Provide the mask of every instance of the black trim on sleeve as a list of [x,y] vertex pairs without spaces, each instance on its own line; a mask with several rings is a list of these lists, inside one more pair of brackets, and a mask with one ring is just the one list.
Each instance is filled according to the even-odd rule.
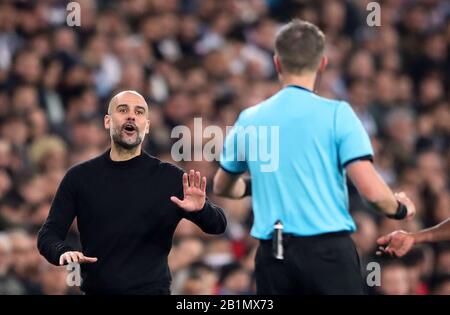
[[356,161],[361,160],[368,160],[372,162],[373,162],[373,156],[369,154],[369,155],[360,156],[360,157],[353,158],[349,160],[344,163],[343,164],[344,169],[348,164],[349,164]]
[[226,169],[221,165],[219,165],[221,169],[230,174],[235,175],[239,175],[244,173],[247,171],[237,172],[230,171]]

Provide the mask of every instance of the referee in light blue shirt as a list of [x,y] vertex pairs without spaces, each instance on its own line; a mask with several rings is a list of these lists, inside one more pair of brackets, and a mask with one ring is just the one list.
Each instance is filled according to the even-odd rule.
[[[255,267],[258,294],[364,294],[365,288],[360,272],[359,259],[350,235],[355,229],[354,221],[348,211],[348,195],[346,185],[346,174],[350,177],[362,196],[377,209],[393,219],[411,218],[416,212],[411,202],[403,203],[407,197],[398,198],[387,186],[372,166],[373,152],[369,138],[361,123],[348,103],[321,97],[313,92],[318,78],[328,61],[324,55],[325,38],[322,32],[313,24],[299,20],[294,20],[282,28],[276,37],[274,62],[283,88],[276,94],[259,104],[242,111],[225,141],[219,168],[214,179],[215,194],[236,199],[252,195],[254,219],[251,235],[260,240]],[[252,175],[249,179],[240,175],[247,171]]]

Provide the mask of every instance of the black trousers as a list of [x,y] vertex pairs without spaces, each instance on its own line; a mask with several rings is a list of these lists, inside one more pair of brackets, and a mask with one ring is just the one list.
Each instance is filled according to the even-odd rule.
[[348,232],[339,232],[307,237],[299,237],[287,235],[283,236],[284,254],[284,260],[277,260],[272,256],[272,240],[261,240],[256,254],[255,267],[257,294],[264,295],[283,294],[320,294],[335,295],[339,294],[354,295],[366,294],[366,288],[362,280],[359,258],[352,240]]

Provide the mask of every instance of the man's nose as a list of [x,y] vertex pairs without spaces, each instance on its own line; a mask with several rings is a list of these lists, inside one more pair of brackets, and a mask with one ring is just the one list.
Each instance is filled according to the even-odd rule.
[[130,111],[127,116],[127,121],[135,121],[136,119],[136,115],[135,113]]

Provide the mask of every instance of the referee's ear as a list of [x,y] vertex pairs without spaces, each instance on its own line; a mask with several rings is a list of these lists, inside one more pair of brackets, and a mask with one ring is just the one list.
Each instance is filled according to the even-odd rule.
[[276,53],[273,57],[273,60],[275,68],[278,74],[281,74],[282,72],[281,62],[279,57]]
[[319,66],[319,72],[323,72],[328,64],[328,57],[326,56],[322,56]]

